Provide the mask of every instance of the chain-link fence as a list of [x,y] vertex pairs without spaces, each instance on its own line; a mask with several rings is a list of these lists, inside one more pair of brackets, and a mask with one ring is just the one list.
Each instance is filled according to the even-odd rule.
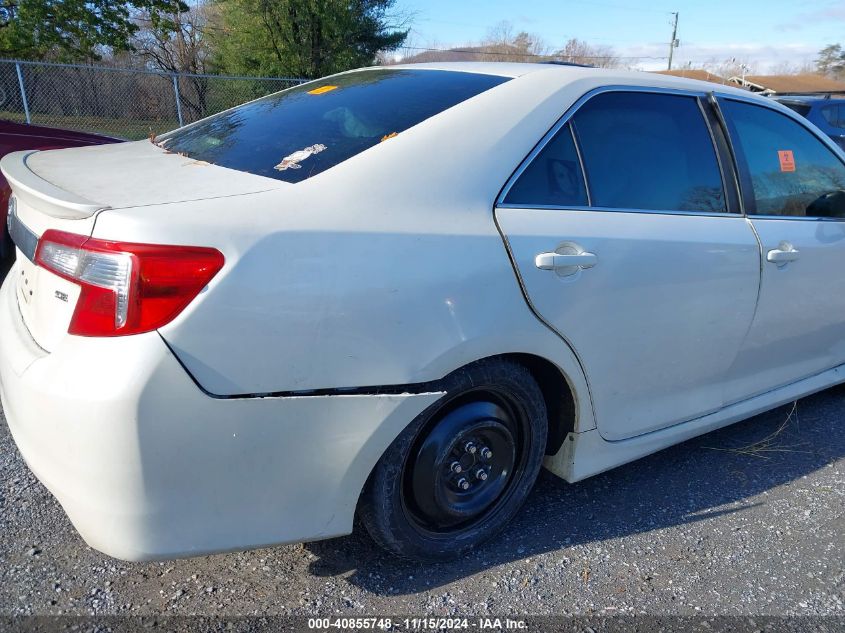
[[237,77],[216,75],[173,74],[144,70],[91,66],[0,60],[0,118],[15,121],[101,134],[127,139],[141,139],[152,133],[158,134],[250,100],[302,83],[302,79]]

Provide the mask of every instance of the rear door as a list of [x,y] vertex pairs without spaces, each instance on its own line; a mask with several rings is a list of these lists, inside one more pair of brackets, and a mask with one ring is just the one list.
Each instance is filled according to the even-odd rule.
[[791,383],[845,363],[845,167],[842,156],[800,119],[766,106],[727,98],[720,100],[739,165],[746,211],[760,239],[764,259],[759,303],[754,323],[737,359],[728,400],[737,401]]
[[759,283],[759,247],[750,225],[737,211],[736,189],[731,175],[726,189],[721,163],[725,162],[724,139],[717,127],[710,126],[698,94],[620,89],[589,94],[545,138],[504,189],[495,213],[527,296],[535,312],[568,342],[580,359],[590,384],[599,430],[606,439],[619,440],[705,415],[723,407],[725,379],[752,321]]

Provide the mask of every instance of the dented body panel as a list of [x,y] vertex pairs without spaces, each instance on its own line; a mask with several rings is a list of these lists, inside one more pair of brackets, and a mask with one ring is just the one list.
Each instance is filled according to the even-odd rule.
[[[117,339],[68,337],[49,355],[33,344],[18,313],[12,286],[6,283],[0,291],[2,405],[12,436],[30,468],[56,497],[82,536],[91,546],[114,557],[131,560],[171,558],[337,536],[350,532],[357,499],[373,465],[406,423],[441,395],[432,393],[373,396],[336,396],[234,400],[211,398],[197,389],[156,332]],[[80,371],[80,358],[86,358],[85,371]]]

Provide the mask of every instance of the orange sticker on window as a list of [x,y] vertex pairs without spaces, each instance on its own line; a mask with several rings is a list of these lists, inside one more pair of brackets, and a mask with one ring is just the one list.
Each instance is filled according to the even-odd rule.
[[313,95],[318,95],[326,93],[334,90],[338,88],[338,86],[332,85],[325,85],[308,91],[308,94]]
[[778,155],[780,166],[781,172],[794,172],[796,168],[793,154],[793,150],[779,150]]

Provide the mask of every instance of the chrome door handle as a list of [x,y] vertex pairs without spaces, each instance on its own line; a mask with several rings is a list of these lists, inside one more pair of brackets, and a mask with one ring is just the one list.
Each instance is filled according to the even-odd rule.
[[775,264],[781,267],[791,262],[798,260],[800,256],[800,252],[787,242],[781,242],[777,249],[770,250],[767,254],[767,261]]
[[536,267],[542,270],[556,270],[568,268],[578,268],[583,269],[590,268],[596,265],[598,259],[596,255],[591,253],[585,252],[570,254],[561,254],[556,252],[540,253],[535,258],[535,263]]

